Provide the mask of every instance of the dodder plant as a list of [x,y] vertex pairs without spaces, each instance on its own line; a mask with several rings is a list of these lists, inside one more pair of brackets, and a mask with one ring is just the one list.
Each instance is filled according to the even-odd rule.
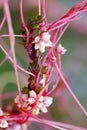
[[[5,59],[1,62],[1,66],[8,58],[10,60],[13,65],[15,73],[16,78],[16,82],[18,90],[18,95],[15,97],[14,102],[15,107],[12,109],[17,109],[14,114],[7,112],[3,111],[3,108],[0,109],[0,126],[1,128],[5,128],[8,130],[11,125],[11,128],[16,129],[16,128],[18,124],[20,125],[20,129],[27,129],[27,127],[26,127],[31,121],[38,122],[42,123],[61,130],[86,130],[86,128],[82,128],[57,122],[41,119],[37,116],[41,113],[46,113],[48,112],[48,108],[52,103],[54,98],[50,95],[54,92],[55,88],[57,93],[58,91],[57,85],[62,81],[64,85],[71,95],[85,116],[87,116],[87,112],[81,104],[75,95],[72,91],[67,82],[61,69],[61,56],[64,55],[67,50],[59,43],[59,41],[67,28],[70,24],[73,21],[78,19],[82,16],[87,12],[87,0],[84,0],[70,9],[70,11],[59,20],[52,23],[48,23],[46,18],[45,5],[45,0],[39,1],[41,0],[38,0],[38,4],[39,12],[37,17],[33,20],[30,19],[26,25],[24,21],[22,6],[23,6],[22,0],[19,1],[20,13],[20,17],[22,24],[21,34],[19,35],[15,35],[13,30],[10,13],[9,6],[9,1],[7,0],[3,0],[1,1],[4,14],[2,21],[0,24],[0,30],[1,30],[5,22],[7,22],[8,28],[8,35],[0,35],[1,39],[3,37],[9,36],[10,49],[9,53],[5,50],[2,44],[0,44],[0,47],[2,50],[6,55]],[[17,36],[22,37],[24,41],[25,45],[25,48],[28,54],[29,58],[29,71],[27,71],[21,67],[22,66],[17,65],[15,53],[15,37]],[[28,85],[23,87],[21,91],[18,73],[18,69],[28,74]],[[57,77],[54,84],[51,87],[51,78],[54,72],[55,71],[56,71]]]

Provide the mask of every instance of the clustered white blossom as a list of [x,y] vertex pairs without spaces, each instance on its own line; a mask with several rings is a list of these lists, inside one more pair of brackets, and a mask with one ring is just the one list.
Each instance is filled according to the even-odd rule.
[[[31,90],[33,91],[29,91],[29,98],[27,94],[22,94],[23,106],[24,108],[28,110],[32,109],[32,105],[33,105],[36,103],[34,110],[33,109],[33,114],[37,115],[38,114],[41,112],[45,113],[48,112],[47,107],[48,107],[52,104],[53,100],[53,98],[48,96],[40,96],[39,99],[38,98],[38,96],[35,91]],[[19,108],[21,106],[20,103],[19,95],[17,95],[15,99],[15,102]],[[38,100],[37,103],[36,102],[37,98]]]
[[[0,127],[3,128],[7,128],[8,126],[8,122],[4,119],[0,119]],[[4,116],[2,115],[4,114],[1,108],[0,109],[0,116]]]
[[45,51],[45,47],[51,47],[52,45],[52,43],[50,39],[51,37],[49,33],[47,32],[43,32],[40,36],[36,36],[34,40],[35,46],[35,50],[39,49],[41,53],[44,53]]
[[64,55],[66,53],[67,49],[65,49],[60,43],[58,46],[58,52],[60,55]]

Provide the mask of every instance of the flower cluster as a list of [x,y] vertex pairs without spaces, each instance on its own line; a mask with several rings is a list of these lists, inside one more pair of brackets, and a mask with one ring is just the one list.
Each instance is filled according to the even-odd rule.
[[[7,128],[8,126],[8,122],[4,119],[2,119],[0,118],[0,127],[3,128]],[[2,110],[0,108],[0,117],[2,117],[4,116],[4,114]]]
[[[41,112],[45,113],[48,112],[47,107],[48,107],[52,104],[53,100],[52,97],[46,96],[41,96],[39,97],[34,90],[30,91],[29,90],[29,95],[27,94],[22,94],[23,108],[27,110],[32,110],[32,107],[34,107],[33,112],[32,113],[36,115],[40,113]],[[18,107],[21,107],[19,96],[18,94],[15,99],[15,103],[16,103]]]
[[64,55],[66,53],[67,49],[66,49],[60,44],[59,44],[57,49],[59,54],[62,55]]
[[49,33],[48,32],[44,32],[40,35],[42,36],[36,36],[34,40],[35,46],[35,50],[39,49],[41,53],[44,53],[45,51],[45,47],[51,47],[52,45],[52,43],[50,39],[51,37]]

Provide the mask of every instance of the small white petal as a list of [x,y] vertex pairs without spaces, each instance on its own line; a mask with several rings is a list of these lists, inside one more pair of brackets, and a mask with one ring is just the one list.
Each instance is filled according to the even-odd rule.
[[28,99],[28,95],[26,94],[22,94],[22,98],[24,102],[25,101]]
[[51,97],[46,96],[45,98],[44,96],[44,105],[47,107],[51,105],[53,101],[53,98]]
[[35,47],[35,50],[39,49],[39,43],[36,43],[34,49]]
[[39,102],[43,102],[43,96],[40,96],[39,101]]
[[52,47],[52,42],[50,40],[44,45],[47,47]]
[[43,105],[42,109],[41,107],[41,112],[46,113],[48,112],[47,108]]
[[29,98],[28,101],[29,104],[31,105],[35,103],[35,99],[33,98]]
[[49,41],[51,36],[50,35],[48,32],[44,32],[42,35],[42,40],[46,41],[45,42]]
[[8,126],[8,122],[5,120],[0,120],[0,127],[3,128],[7,128]]
[[33,90],[29,92],[30,96],[30,98],[36,98],[36,95],[37,97],[35,90],[34,92]]
[[59,54],[65,55],[64,54],[66,53],[67,49],[65,49],[60,43],[58,46],[58,50]]
[[45,51],[45,44],[41,43],[43,44],[40,44],[39,49],[41,53],[44,53]]
[[37,107],[40,109],[44,106],[43,102],[39,103],[38,103]]
[[35,40],[33,40],[37,43],[38,41],[39,43],[40,37],[39,36],[35,37]]

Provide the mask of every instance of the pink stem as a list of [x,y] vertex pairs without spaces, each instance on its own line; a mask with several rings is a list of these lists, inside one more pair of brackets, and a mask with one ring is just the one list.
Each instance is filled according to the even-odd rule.
[[55,83],[52,87],[51,90],[46,94],[49,95],[56,89],[56,88],[58,84],[59,80],[58,77]]
[[[29,72],[23,68],[16,64],[16,66],[18,69],[26,74],[34,76],[34,74],[33,74],[30,72]],[[0,47],[5,54],[6,56],[7,54],[8,58],[12,63],[13,65],[14,63],[13,59],[9,56],[5,49],[0,45]],[[0,65],[1,65],[1,64],[0,63]]]
[[1,66],[7,61],[10,54],[11,54],[11,49],[8,53],[8,55],[6,55],[4,59],[0,62],[0,66]]
[[29,41],[29,32],[27,27],[24,21],[23,10],[22,6],[23,8],[23,4],[22,0],[20,0],[20,13],[21,21],[23,26],[26,31],[27,38],[26,41],[26,45],[25,45],[27,48]]
[[[69,22],[71,22],[77,19],[78,17],[78,20],[81,16],[87,12],[87,9],[84,9],[84,10],[76,12],[72,15],[68,16],[64,15],[67,17],[64,17],[57,21],[53,23],[49,26],[47,30],[50,31],[52,31],[61,27]],[[82,13],[83,11],[83,14]],[[81,14],[80,15],[80,13],[81,13]]]
[[87,112],[81,104],[75,95],[72,91],[70,87],[66,81],[59,68],[56,62],[54,64],[58,73],[59,76],[60,74],[60,77],[64,83],[67,89],[72,96],[75,101],[85,115],[87,116]]
[[[13,36],[9,34],[3,34],[1,35],[0,36],[1,38]],[[25,36],[23,35],[16,35],[18,34],[14,35],[14,37],[17,37],[22,38],[20,37],[25,38]]]
[[20,98],[21,102],[21,106],[22,104],[22,97],[21,99],[22,95],[21,97],[21,92],[19,80],[17,69],[16,64],[16,58],[14,50],[15,43],[14,32],[12,26],[11,18],[10,13],[9,7],[8,4],[8,0],[4,0],[3,2],[4,6],[4,11],[6,16],[6,20],[8,25],[9,35],[12,35],[9,37],[11,49],[14,63],[13,65],[14,65],[15,74],[16,78],[16,81],[17,85]]
[[6,18],[5,14],[0,25],[0,30],[1,30],[5,22]]
[[42,0],[42,13],[45,20],[45,23],[47,23],[46,15],[46,11],[45,0]]
[[[60,33],[57,40],[56,39],[55,46],[57,44],[63,35],[69,25],[69,23],[64,26],[66,27],[63,27],[63,29]],[[61,28],[60,29],[61,31]]]
[[41,15],[41,0],[38,0],[38,13],[40,17]]
[[[51,121],[43,119],[41,119],[37,117],[33,117],[29,119],[32,121],[33,121],[45,124],[58,129],[57,126],[62,128],[62,130],[64,129],[71,130],[87,130],[87,128],[83,128],[69,124],[58,122]],[[59,130],[60,130],[60,129],[59,128]]]

